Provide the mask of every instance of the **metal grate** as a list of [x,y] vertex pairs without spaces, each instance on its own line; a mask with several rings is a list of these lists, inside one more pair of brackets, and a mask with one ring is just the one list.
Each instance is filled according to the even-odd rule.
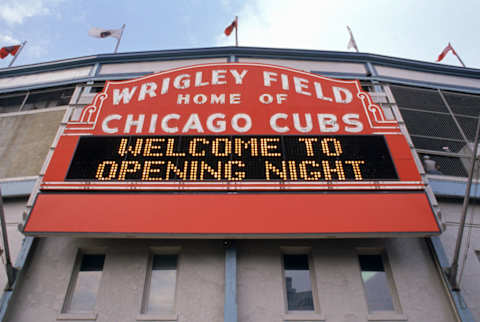
[[480,113],[480,96],[467,94],[441,91],[437,89],[428,89],[395,85],[389,85],[392,91],[415,148],[420,150],[422,160],[427,171],[427,162],[431,173],[454,176],[467,176],[467,172],[465,160],[471,153],[471,149],[467,147],[467,142],[473,142],[477,123],[477,117]]
[[428,111],[438,112],[449,113],[448,109],[445,106],[440,96],[436,90],[401,86],[393,85],[389,85],[395,97],[395,99],[399,107],[404,107]]

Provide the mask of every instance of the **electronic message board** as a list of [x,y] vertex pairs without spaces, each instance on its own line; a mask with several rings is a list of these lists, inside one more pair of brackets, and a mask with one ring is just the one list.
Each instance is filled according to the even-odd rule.
[[341,136],[130,136],[126,137],[110,136],[97,137],[85,136],[80,138],[65,180],[112,181],[178,181],[244,181],[248,180],[269,181],[332,181],[397,180],[396,172],[383,136],[374,135],[364,136]]
[[[79,115],[73,115],[61,133],[40,186],[41,191],[24,230],[26,234],[87,232],[95,235],[123,233],[135,236],[250,236],[321,236],[325,234],[374,234],[414,232],[424,234],[438,233],[439,228],[424,191],[424,186],[409,147],[395,120],[386,118],[383,112],[362,89],[358,81],[336,80],[284,67],[260,64],[227,63],[190,66],[126,81],[110,82]],[[305,222],[298,226],[288,219],[292,213]],[[72,204],[83,204],[80,208],[70,209],[67,217],[62,214]],[[133,218],[142,224],[133,224]],[[90,226],[83,226],[86,219]]]

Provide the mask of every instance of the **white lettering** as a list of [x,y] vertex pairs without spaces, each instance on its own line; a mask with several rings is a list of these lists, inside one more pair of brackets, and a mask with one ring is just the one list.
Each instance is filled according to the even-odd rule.
[[196,72],[195,79],[195,87],[197,87],[209,85],[209,83],[207,82],[202,82],[202,77],[203,73],[200,71],[198,72]]
[[[225,131],[226,127],[226,122],[224,121],[225,115],[221,113],[215,113],[210,115],[207,119],[206,125],[209,130],[216,133],[223,132]],[[213,122],[217,119],[221,119],[221,121],[217,121],[216,123]]]
[[185,89],[190,87],[190,75],[186,74],[180,74],[182,75],[178,75],[174,80],[173,86],[178,89]]
[[204,131],[203,129],[197,113],[192,113],[189,118],[185,124],[182,130],[183,133],[185,133],[191,130],[195,130],[200,133],[203,133]]
[[265,71],[263,72],[264,80],[264,86],[268,86],[269,87],[271,86],[271,82],[278,80],[273,76],[277,76],[277,73]]
[[[332,87],[335,99],[336,102],[341,103],[347,104],[351,102],[353,98],[352,93],[348,90],[344,88],[334,86]],[[343,96],[342,94],[343,92]]]
[[314,82],[314,86],[317,98],[322,100],[331,101],[332,101],[332,98],[324,96],[322,88],[320,83],[316,82]]
[[217,94],[211,94],[211,104],[225,104],[225,94],[215,95]]
[[196,94],[193,98],[194,103],[197,104],[204,104],[207,100],[207,96],[203,94]]
[[339,125],[338,125],[336,116],[333,114],[317,114],[319,125],[321,132],[337,132],[339,129]]
[[145,120],[145,114],[139,114],[137,120],[134,120],[132,114],[128,114],[127,117],[125,124],[124,133],[130,133],[131,128],[132,126],[136,127],[136,133],[141,133],[143,128],[144,118]]
[[348,125],[352,125],[354,127],[347,126],[345,127],[345,131],[355,133],[360,132],[363,130],[363,126],[362,122],[359,121],[359,117],[360,118],[358,114],[350,113],[342,116],[342,121]]
[[308,80],[301,78],[297,77],[293,77],[294,81],[295,91],[298,93],[305,95],[311,96],[311,93],[303,90],[308,88]]
[[240,104],[240,94],[236,93],[232,94],[230,94],[230,104]]
[[281,74],[282,85],[282,89],[285,90],[289,90],[288,76],[284,74]]
[[108,123],[113,120],[121,120],[122,118],[122,116],[118,114],[112,114],[106,117],[105,117],[102,123],[102,128],[103,132],[111,134],[119,132],[118,131],[118,127],[110,127]]
[[169,79],[168,77],[163,79],[162,84],[161,93],[162,95],[167,93],[168,91],[170,81],[170,77]]
[[247,74],[247,70],[242,70],[241,74],[239,74],[237,70],[233,69],[234,70],[230,70],[231,74],[233,75],[235,79],[235,83],[238,84],[242,84],[243,79],[246,74]]
[[259,101],[264,104],[269,104],[273,102],[273,96],[272,96],[269,94],[263,94],[259,97]]
[[226,84],[225,78],[226,70],[212,70],[212,85],[217,85]]
[[177,100],[177,104],[189,104],[189,102],[190,94],[178,94]]
[[141,101],[145,99],[146,94],[148,94],[150,97],[151,98],[156,96],[155,90],[157,89],[157,84],[154,82],[150,82],[148,83],[142,84],[139,95],[138,100],[139,101]]
[[287,94],[278,94],[276,95],[277,99],[277,103],[280,104],[282,104],[283,101],[286,101],[287,97]]
[[[241,133],[246,132],[250,130],[252,126],[252,121],[249,115],[244,113],[240,113],[234,115],[231,122],[232,128],[236,131]],[[239,125],[239,120],[244,120],[245,124],[243,127]]]
[[170,127],[168,124],[168,123],[171,119],[175,119],[176,120],[180,119],[180,115],[179,114],[171,113],[173,114],[168,114],[165,116],[163,118],[161,122],[161,127],[164,132],[169,133],[174,133],[178,132],[178,127]]
[[286,126],[284,126],[282,127],[277,124],[278,119],[283,119],[287,120],[288,119],[288,115],[284,113],[275,113],[270,119],[270,125],[273,130],[279,133],[284,133],[289,131],[290,129]]
[[158,116],[158,114],[152,114],[151,116],[149,129],[149,133],[153,133],[155,132]]
[[300,132],[306,133],[311,131],[313,126],[312,121],[311,115],[310,113],[306,113],[305,116],[306,126],[302,126],[300,123],[299,113],[293,113],[293,120],[295,129],[299,131]]
[[131,90],[127,87],[123,88],[123,89],[120,93],[120,89],[114,89],[113,94],[114,94],[113,98],[113,102],[114,106],[119,104],[121,100],[123,100],[123,104],[128,104],[132,98],[134,93],[135,93],[137,87],[135,85]]

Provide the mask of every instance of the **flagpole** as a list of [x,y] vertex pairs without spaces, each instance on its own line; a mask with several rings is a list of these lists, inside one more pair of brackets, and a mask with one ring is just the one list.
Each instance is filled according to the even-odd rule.
[[238,48],[238,16],[236,16],[235,19],[235,37],[236,45]]
[[15,61],[17,57],[20,53],[25,45],[26,45],[27,41],[24,41],[21,46],[18,50],[13,58],[9,64],[8,67],[11,67]]
[[120,41],[123,35],[124,30],[126,25],[124,24],[123,24],[121,29],[121,33],[119,38],[117,39],[117,43],[115,49],[114,48],[114,53],[117,53]]
[[455,55],[463,67],[466,68],[466,66],[460,57],[456,52],[455,50]]

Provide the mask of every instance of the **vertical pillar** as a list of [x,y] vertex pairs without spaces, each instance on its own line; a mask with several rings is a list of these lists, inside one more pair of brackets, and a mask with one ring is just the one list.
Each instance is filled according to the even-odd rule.
[[238,322],[237,296],[237,252],[234,244],[230,241],[224,241],[225,251],[225,289],[224,312],[224,322]]

